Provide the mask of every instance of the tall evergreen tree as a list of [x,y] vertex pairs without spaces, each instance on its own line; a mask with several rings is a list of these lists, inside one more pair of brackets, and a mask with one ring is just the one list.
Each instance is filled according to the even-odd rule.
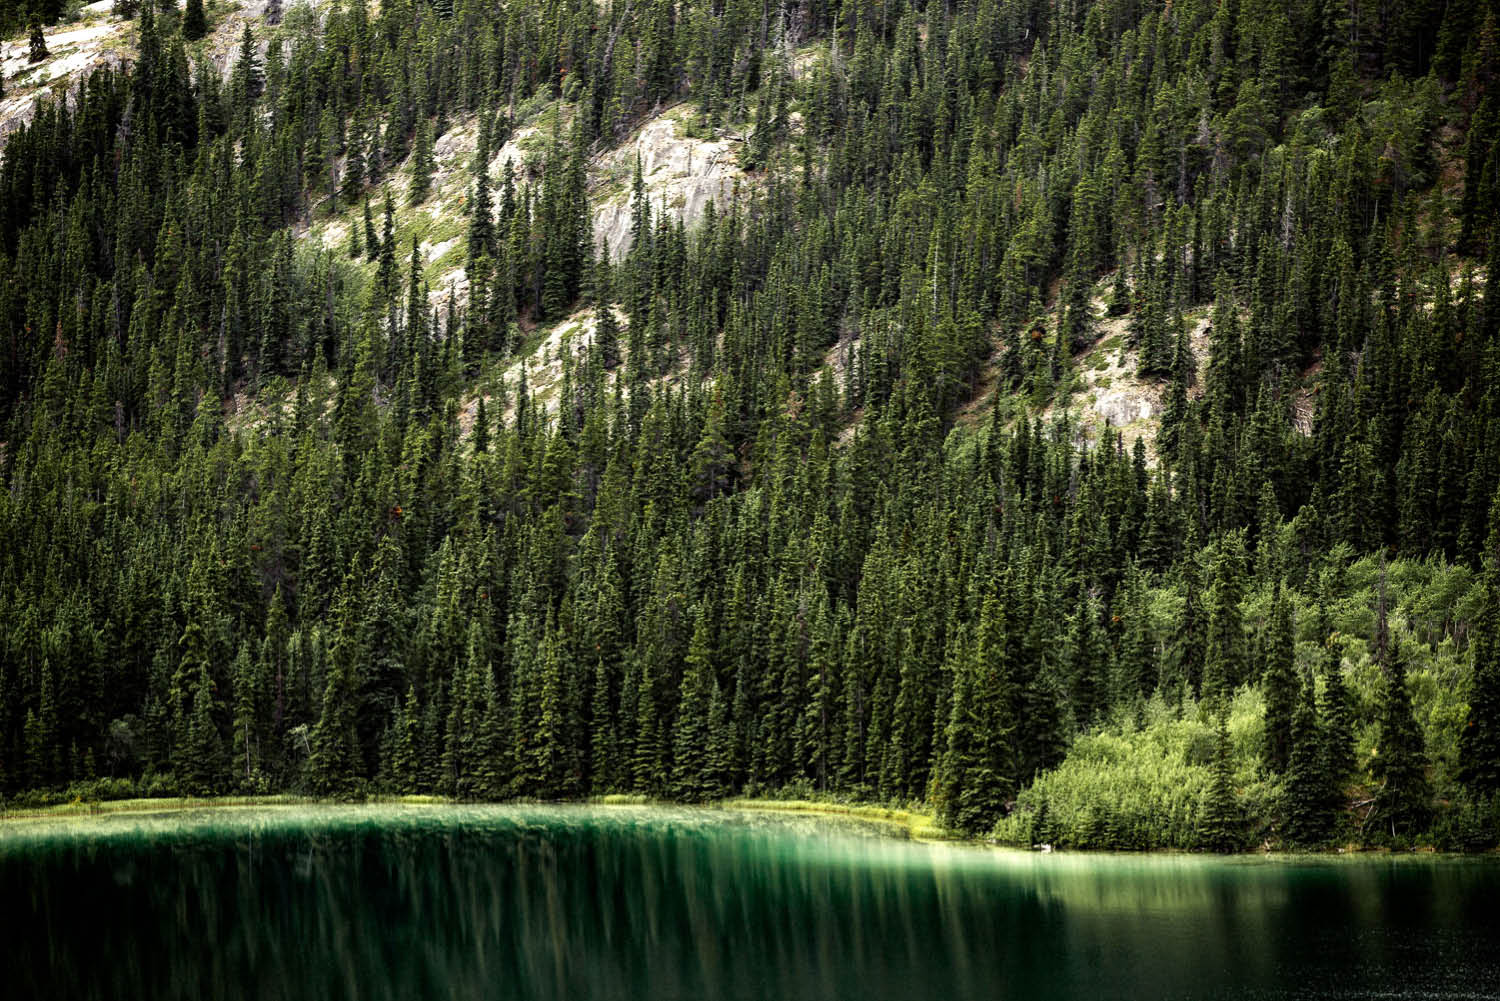
[[1492,527],[1487,545],[1488,559],[1481,585],[1482,598],[1474,624],[1470,645],[1473,668],[1468,694],[1468,715],[1460,732],[1459,747],[1459,777],[1470,790],[1479,795],[1490,795],[1500,792],[1500,493],[1492,505]]
[[1295,714],[1300,701],[1300,691],[1295,668],[1294,630],[1289,599],[1278,590],[1264,646],[1264,690],[1266,706],[1266,739],[1265,756],[1268,766],[1279,774],[1289,768],[1294,745]]
[[189,40],[200,40],[207,34],[208,27],[206,14],[202,0],[186,0],[181,26],[183,37]]
[[1328,794],[1328,777],[1324,769],[1323,744],[1315,708],[1315,698],[1312,679],[1310,674],[1299,687],[1291,721],[1285,797],[1286,837],[1292,844],[1309,847],[1320,845],[1327,837],[1330,818],[1330,798]]
[[1429,816],[1431,792],[1426,775],[1426,752],[1423,736],[1413,714],[1403,651],[1390,639],[1386,605],[1384,571],[1382,567],[1377,620],[1376,653],[1382,668],[1382,689],[1379,708],[1377,744],[1371,762],[1371,776],[1377,786],[1370,820],[1375,822],[1377,831],[1394,839],[1412,835],[1421,829]]
[[433,159],[433,146],[434,140],[431,122],[424,118],[418,126],[411,159],[411,175],[408,202],[414,206],[420,204],[426,200],[430,192],[435,165]]
[[1209,595],[1207,642],[1203,672],[1203,695],[1209,698],[1224,698],[1232,692],[1246,676],[1248,658],[1241,609],[1244,554],[1242,532],[1233,532],[1221,537],[1214,565],[1214,582]]
[[1215,743],[1211,767],[1211,780],[1204,804],[1198,835],[1200,844],[1207,849],[1218,852],[1232,852],[1242,847],[1241,814],[1234,786],[1233,758],[1226,718],[1221,714],[1217,720]]

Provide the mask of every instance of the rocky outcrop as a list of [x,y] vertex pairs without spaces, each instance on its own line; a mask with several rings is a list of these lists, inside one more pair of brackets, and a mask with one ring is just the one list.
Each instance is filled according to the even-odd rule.
[[113,0],[102,0],[82,9],[80,22],[49,26],[43,31],[49,54],[45,60],[34,64],[29,61],[29,42],[25,34],[0,42],[0,70],[4,73],[5,97],[0,102],[0,137],[29,121],[37,98],[46,94],[71,90],[92,68],[121,62],[133,53],[134,23],[111,17]]
[[678,107],[646,123],[630,140],[596,160],[593,184],[595,194],[593,225],[596,250],[606,250],[613,259],[630,251],[632,210],[631,187],[637,156],[640,161],[643,179],[654,215],[666,212],[690,228],[701,221],[710,203],[725,208],[748,179],[737,163],[738,140],[724,135],[709,140],[685,135],[685,109]]

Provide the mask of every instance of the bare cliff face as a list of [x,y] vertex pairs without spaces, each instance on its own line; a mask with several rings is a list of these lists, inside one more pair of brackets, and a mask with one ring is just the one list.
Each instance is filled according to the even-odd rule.
[[[701,222],[711,203],[723,212],[755,182],[738,166],[737,139],[723,133],[706,139],[687,134],[689,110],[680,105],[646,121],[623,144],[596,155],[589,164],[589,185],[595,250],[617,260],[631,249],[632,181],[638,157],[653,218],[681,219],[690,230]],[[467,296],[461,234],[467,223],[473,181],[472,164],[479,134],[473,117],[456,120],[434,144],[431,194],[418,206],[404,208],[410,181],[410,164],[402,164],[381,182],[380,191],[389,191],[398,207],[398,236],[402,245],[414,234],[428,263],[426,278],[435,303],[445,302],[451,293],[461,303]],[[558,102],[519,124],[489,159],[491,182],[498,184],[508,164],[517,180],[538,181],[543,167],[545,148],[554,126],[566,132],[573,110]],[[348,244],[348,225],[358,214],[344,207],[337,215],[317,217],[304,233],[325,250],[337,252]],[[382,194],[373,191],[372,201],[379,202]]]
[[39,63],[29,61],[29,37],[25,34],[0,41],[0,71],[4,74],[5,96],[0,101],[0,137],[29,120],[37,98],[74,89],[92,68],[119,63],[134,53],[134,23],[111,16],[113,0],[101,0],[82,9],[80,19],[73,23],[48,26],[43,31],[49,55]]
[[[0,71],[4,75],[5,95],[0,101],[0,145],[5,135],[30,120],[37,98],[75,92],[95,68],[131,62],[136,55],[137,21],[114,16],[114,0],[98,0],[81,8],[72,21],[43,27],[48,56],[36,64],[29,61],[29,37],[26,33],[0,41]],[[263,56],[269,31],[263,20],[268,0],[244,0],[214,6],[209,35],[188,47],[190,58],[210,60],[221,74],[228,74],[236,59],[242,30],[248,23],[256,33]],[[326,0],[285,0],[286,10],[296,5],[317,8]]]
[[654,218],[664,212],[673,218],[680,218],[689,229],[701,222],[710,203],[724,210],[748,182],[737,161],[737,141],[726,136],[695,138],[686,134],[684,112],[679,107],[647,122],[630,140],[600,157],[594,166],[593,189],[601,194],[593,203],[595,248],[616,260],[629,251],[631,242],[631,185],[637,157]]

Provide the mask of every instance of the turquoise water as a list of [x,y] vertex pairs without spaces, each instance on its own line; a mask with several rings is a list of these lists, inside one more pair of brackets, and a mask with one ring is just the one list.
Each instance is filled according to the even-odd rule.
[[1388,857],[1279,859],[1037,854],[905,842],[874,826],[788,815],[640,807],[364,807],[229,809],[0,825],[0,893],[9,927],[0,946],[8,998],[549,998],[852,998],[1500,998],[1500,862],[1468,859]]

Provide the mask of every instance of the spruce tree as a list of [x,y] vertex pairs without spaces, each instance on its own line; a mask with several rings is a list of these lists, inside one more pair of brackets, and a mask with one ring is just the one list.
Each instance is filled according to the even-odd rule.
[[216,711],[213,685],[206,668],[200,668],[192,699],[192,709],[185,742],[180,758],[179,778],[184,791],[191,795],[204,796],[211,795],[222,790],[225,767],[223,742],[214,718]]
[[[373,262],[377,259],[380,251],[380,240],[374,225],[369,200],[366,195],[363,204],[363,235],[364,254],[366,261]],[[351,220],[350,225],[352,229],[360,225],[359,221]]]
[[356,666],[363,660],[364,650],[358,632],[352,598],[353,579],[346,579],[338,600],[338,625],[330,652],[330,663],[320,711],[310,739],[310,753],[307,763],[307,783],[311,790],[321,795],[343,796],[353,792],[361,776],[363,765],[356,729],[358,683]]
[[977,798],[969,790],[977,777],[970,774],[980,768],[983,754],[973,664],[965,649],[961,647],[962,652],[954,659],[950,711],[945,730],[945,750],[939,773],[937,796],[940,822],[949,829],[973,834],[982,828],[984,820],[982,812],[975,811],[972,802]]
[[1473,669],[1468,694],[1468,712],[1459,738],[1459,778],[1472,793],[1482,796],[1500,793],[1500,493],[1496,494],[1491,516],[1492,526],[1487,545],[1489,556],[1481,584],[1481,598],[1470,642]]
[[404,701],[398,709],[393,725],[396,729],[391,768],[391,778],[396,790],[402,793],[414,793],[420,790],[420,775],[419,758],[422,746],[421,733],[421,711],[414,685],[409,685]]
[[596,661],[592,689],[590,744],[590,771],[592,792],[597,796],[615,791],[619,783],[618,736],[613,687],[613,675],[601,657]]
[[1284,773],[1289,766],[1293,747],[1294,714],[1299,703],[1300,691],[1295,668],[1294,631],[1289,597],[1278,590],[1268,631],[1263,648],[1265,657],[1264,692],[1266,711],[1265,756],[1268,767],[1276,773]]
[[574,699],[577,691],[569,658],[553,621],[548,621],[542,650],[537,728],[532,746],[539,786],[536,794],[548,799],[565,798],[577,795],[581,789],[582,769],[577,746],[578,719]]
[[1421,829],[1430,814],[1431,790],[1426,777],[1426,753],[1423,735],[1414,717],[1407,684],[1404,650],[1390,637],[1386,606],[1385,569],[1382,565],[1376,628],[1376,656],[1382,668],[1382,689],[1379,707],[1377,743],[1371,763],[1371,776],[1377,787],[1370,817],[1376,835],[1394,840],[1413,835]]
[[722,795],[722,789],[710,779],[710,743],[714,736],[710,718],[710,708],[715,699],[717,686],[711,661],[712,636],[707,614],[700,612],[689,647],[678,699],[675,725],[671,793],[674,798],[689,802],[705,801]]
[[1207,643],[1203,672],[1203,693],[1206,698],[1219,699],[1228,697],[1245,677],[1248,658],[1240,608],[1244,557],[1242,532],[1235,531],[1221,537],[1215,562],[1213,587],[1209,593]]
[[1486,613],[1476,622],[1475,634],[1471,642],[1473,671],[1468,700],[1469,710],[1460,735],[1460,778],[1471,791],[1482,796],[1500,791],[1500,639],[1496,635],[1500,628],[1500,607],[1495,600],[1495,592],[1492,586],[1487,588]]
[[1404,657],[1399,649],[1392,647],[1386,658],[1380,707],[1378,742],[1371,766],[1372,779],[1378,784],[1372,817],[1380,825],[1375,829],[1382,835],[1388,832],[1392,839],[1413,834],[1422,828],[1430,813],[1431,790],[1426,777],[1426,754],[1422,734],[1413,715],[1406,680]]
[[432,177],[435,167],[433,160],[433,134],[431,122],[424,118],[418,127],[411,159],[411,177],[409,191],[409,204],[414,206],[423,203],[430,193]]
[[960,644],[955,651],[951,706],[945,733],[946,747],[939,771],[941,816],[945,826],[971,834],[987,833],[1003,814],[1005,802],[1014,794],[1018,766],[1015,754],[1017,693],[1007,651],[1007,624],[1000,600],[993,595],[986,598],[981,610],[979,634],[974,642]]
[[711,796],[718,797],[732,794],[735,771],[735,725],[730,713],[731,707],[722,685],[715,683],[710,696],[708,719],[708,742],[704,776],[706,786]]
[[230,670],[234,701],[232,724],[232,753],[231,770],[237,783],[248,791],[253,791],[260,773],[259,755],[261,751],[259,731],[263,717],[260,704],[262,700],[261,679],[250,656],[248,645],[242,643]]
[[1198,834],[1198,843],[1209,850],[1222,853],[1237,851],[1242,847],[1241,814],[1234,787],[1233,760],[1226,715],[1220,714],[1217,719],[1214,751],[1211,766],[1211,779],[1203,807]]
[[181,24],[181,28],[184,38],[193,41],[199,40],[207,34],[208,26],[203,0],[187,0]]
[[1286,838],[1296,846],[1311,847],[1321,844],[1327,837],[1330,818],[1327,776],[1324,770],[1322,735],[1314,706],[1314,690],[1310,674],[1299,687],[1291,721],[1290,740],[1284,802],[1286,818]]
[[479,797],[490,800],[502,799],[507,793],[509,776],[505,770],[508,735],[506,728],[504,707],[494,671],[487,661],[481,673],[480,694],[482,701],[474,751],[474,792]]
[[359,200],[364,190],[366,181],[365,130],[362,121],[357,120],[350,126],[340,188],[341,196],[347,204],[352,205]]
[[609,371],[619,365],[621,359],[618,322],[614,312],[613,294],[607,255],[601,258],[595,269],[595,307],[596,319],[594,346],[600,357],[604,368]]
[[1353,720],[1347,689],[1344,682],[1341,667],[1335,658],[1330,656],[1325,659],[1322,690],[1319,694],[1317,709],[1321,733],[1321,765],[1331,805],[1341,807],[1345,785],[1353,774],[1355,766]]
[[1107,648],[1097,622],[1098,613],[1092,600],[1086,594],[1077,607],[1068,637],[1068,650],[1072,684],[1071,703],[1076,723],[1080,729],[1087,730],[1100,721],[1106,709],[1106,686],[1110,671]]

